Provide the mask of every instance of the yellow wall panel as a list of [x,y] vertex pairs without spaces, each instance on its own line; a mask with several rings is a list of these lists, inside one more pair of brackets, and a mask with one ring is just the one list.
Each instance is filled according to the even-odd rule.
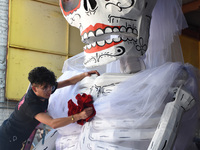
[[68,37],[69,33],[68,29],[68,25],[62,14],[58,5],[59,1],[51,0],[10,0],[9,15],[9,31],[8,46],[7,59],[6,82],[6,99],[11,100],[19,100],[23,95],[27,89],[29,83],[27,78],[29,71],[38,66],[45,66],[55,72],[56,76],[59,77],[61,73],[64,62],[68,56]]
[[180,39],[183,52],[184,59],[185,63],[189,63],[196,67],[200,69],[200,60],[199,62],[200,56],[200,41],[197,40],[193,38],[186,36],[182,35],[181,37],[180,35]]
[[42,51],[50,53],[54,53],[63,55],[67,55],[68,36],[67,35],[68,25],[61,12],[59,7],[57,5],[49,4],[43,2],[30,0],[12,0],[10,6],[10,20],[9,45],[12,47],[17,47],[26,49],[30,49],[38,51]]
[[6,98],[10,100],[19,100],[25,93],[29,84],[28,78],[28,74],[30,70],[31,70],[35,67],[42,66],[44,66],[53,71],[58,78],[61,74],[63,63],[66,58],[63,56],[51,54],[42,53],[33,51],[21,50],[22,49],[9,48],[7,67],[6,91]]
[[68,50],[69,56],[73,56],[81,52],[83,52],[83,48],[85,44],[81,41],[81,38],[79,29],[78,29],[74,27],[70,26],[69,29],[69,52]]
[[51,4],[59,6],[59,0],[34,0],[32,1],[36,1],[44,3]]

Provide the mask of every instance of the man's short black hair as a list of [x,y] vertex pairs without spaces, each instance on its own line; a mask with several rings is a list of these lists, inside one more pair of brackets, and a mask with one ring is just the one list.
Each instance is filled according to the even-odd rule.
[[55,85],[56,81],[56,77],[54,73],[54,72],[51,71],[46,68],[47,67],[41,66],[43,67],[37,67],[30,71],[29,74],[28,79],[31,83],[31,84],[35,83],[34,84],[42,85],[44,84]]

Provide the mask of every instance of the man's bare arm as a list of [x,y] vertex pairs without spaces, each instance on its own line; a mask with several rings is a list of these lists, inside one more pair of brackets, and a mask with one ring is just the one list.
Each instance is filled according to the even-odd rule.
[[63,81],[58,82],[58,84],[57,88],[61,88],[66,86],[73,85],[80,81],[84,78],[88,76],[91,76],[93,74],[97,74],[99,76],[100,75],[98,71],[94,70],[87,72],[85,72],[75,76]]
[[71,116],[61,118],[53,119],[51,116],[46,113],[40,113],[35,116],[35,119],[42,123],[47,125],[54,129],[65,126],[71,123],[73,123],[81,119],[85,119],[89,117],[93,112],[93,108],[91,107],[89,107],[85,109],[80,113],[73,115],[73,117]]

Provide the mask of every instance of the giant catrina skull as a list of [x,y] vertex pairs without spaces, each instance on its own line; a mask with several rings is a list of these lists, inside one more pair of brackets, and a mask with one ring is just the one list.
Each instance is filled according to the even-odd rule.
[[84,48],[85,58],[84,65],[87,67],[91,67],[103,65],[116,60],[124,55],[133,55],[133,57],[138,57],[142,55],[146,52],[148,43],[149,35],[149,31],[152,11],[157,0],[60,0],[60,5],[62,12],[69,24],[78,28],[83,42],[87,44]]

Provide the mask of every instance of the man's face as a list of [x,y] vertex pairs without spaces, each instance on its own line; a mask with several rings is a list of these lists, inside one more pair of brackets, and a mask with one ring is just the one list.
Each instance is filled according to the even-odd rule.
[[33,85],[32,88],[35,94],[39,97],[41,97],[47,99],[50,97],[52,90],[52,86],[47,84],[42,84],[44,85]]

